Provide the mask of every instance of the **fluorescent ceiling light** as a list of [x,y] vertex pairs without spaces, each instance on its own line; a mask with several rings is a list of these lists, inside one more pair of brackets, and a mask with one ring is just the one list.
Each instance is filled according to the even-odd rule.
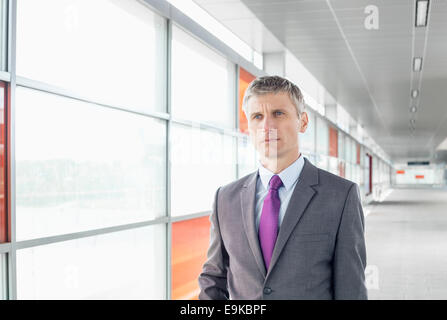
[[413,61],[413,71],[417,72],[421,71],[422,67],[422,58],[420,57],[415,57]]
[[412,106],[414,107],[411,107],[410,111],[413,113],[416,113],[417,111],[417,110],[416,106]]
[[425,27],[427,26],[428,16],[429,0],[417,0],[416,5],[416,19],[415,26],[418,27]]
[[417,97],[419,92],[417,91],[419,90],[413,89],[411,94],[412,98],[416,98]]
[[447,150],[447,138],[446,138],[437,146],[436,150]]

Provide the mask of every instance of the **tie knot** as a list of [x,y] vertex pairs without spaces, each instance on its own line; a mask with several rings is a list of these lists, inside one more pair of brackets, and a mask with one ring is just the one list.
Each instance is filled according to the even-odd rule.
[[270,188],[276,190],[277,190],[283,185],[282,181],[278,175],[273,175],[270,181]]

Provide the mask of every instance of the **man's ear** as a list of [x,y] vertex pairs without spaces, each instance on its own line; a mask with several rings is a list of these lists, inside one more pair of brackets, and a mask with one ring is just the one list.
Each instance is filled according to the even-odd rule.
[[308,124],[308,116],[306,112],[302,112],[301,115],[299,122],[300,120],[300,125],[299,132],[304,133],[306,131]]

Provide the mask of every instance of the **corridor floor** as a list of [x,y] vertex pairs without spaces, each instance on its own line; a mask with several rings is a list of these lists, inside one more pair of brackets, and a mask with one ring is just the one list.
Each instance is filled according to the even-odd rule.
[[447,189],[394,189],[383,202],[373,204],[366,218],[365,232],[367,252],[367,262],[366,275],[369,299],[373,300],[404,299],[447,299]]

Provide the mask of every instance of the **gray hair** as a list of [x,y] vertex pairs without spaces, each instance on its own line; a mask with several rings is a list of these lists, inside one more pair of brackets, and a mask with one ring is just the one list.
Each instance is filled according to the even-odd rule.
[[303,96],[300,89],[292,82],[287,79],[283,78],[279,76],[264,76],[255,79],[251,82],[246,90],[244,95],[242,107],[245,114],[248,119],[248,101],[251,97],[271,93],[287,92],[291,100],[294,104],[296,108],[298,117],[300,117],[301,113],[304,111],[305,107]]

